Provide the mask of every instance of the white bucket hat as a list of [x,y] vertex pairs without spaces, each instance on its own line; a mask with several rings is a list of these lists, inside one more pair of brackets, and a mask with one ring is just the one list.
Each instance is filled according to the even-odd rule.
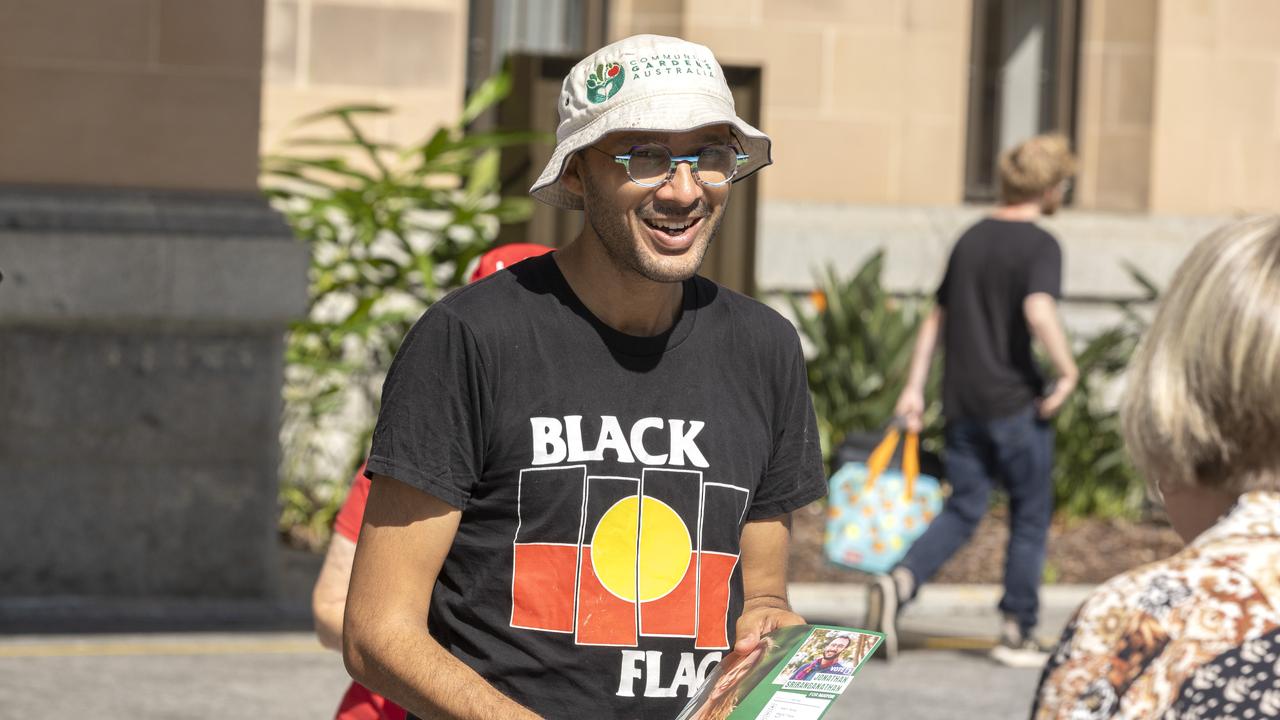
[[652,35],[636,35],[604,47],[578,63],[564,80],[558,103],[557,143],[549,162],[530,190],[533,197],[554,207],[583,210],[582,199],[562,187],[559,181],[570,156],[611,133],[629,131],[683,132],[717,124],[731,124],[750,158],[734,176],[734,183],[771,164],[771,142],[769,137],[737,116],[734,101],[719,64],[707,47],[677,38]]

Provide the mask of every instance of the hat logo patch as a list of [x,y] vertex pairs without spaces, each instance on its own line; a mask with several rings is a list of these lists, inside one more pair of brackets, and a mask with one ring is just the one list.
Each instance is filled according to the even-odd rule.
[[595,71],[589,74],[586,81],[587,87],[587,96],[590,101],[597,104],[604,102],[616,94],[621,88],[625,80],[626,72],[620,64],[615,62],[597,64]]

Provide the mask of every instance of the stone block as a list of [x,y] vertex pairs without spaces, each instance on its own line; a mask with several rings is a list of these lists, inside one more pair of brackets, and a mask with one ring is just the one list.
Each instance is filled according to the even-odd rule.
[[1128,132],[1115,131],[1100,133],[1099,140],[1098,168],[1096,178],[1096,196],[1094,208],[1102,210],[1143,211],[1148,210],[1151,169],[1150,157],[1152,140],[1150,132]]
[[6,521],[0,527],[0,599],[49,596],[273,598],[279,571],[276,529],[284,326],[305,310],[306,252],[260,196],[165,195],[160,193],[7,189],[0,190],[0,257],[7,275],[0,289],[0,485],[5,488]]
[[173,75],[142,71],[100,72],[68,68],[0,67],[0,86],[5,89],[0,111],[0,183],[214,190],[255,190],[257,185],[258,160],[257,147],[260,83],[256,74],[234,77],[215,75]]
[[281,325],[305,311],[307,252],[260,197],[216,200],[126,194],[96,203],[91,196],[54,202],[37,193],[0,193],[0,229],[0,252],[6,277],[0,292],[0,325],[137,322],[233,324],[241,326]]
[[[851,274],[876,249],[886,250],[885,286],[897,293],[933,292],[941,278],[952,246],[961,232],[988,212],[987,208],[971,206],[921,206],[881,207],[798,202],[769,202],[762,205],[760,239],[757,254],[757,283],[762,292],[806,292],[813,287],[813,270],[831,263],[843,277]],[[1064,249],[1064,292],[1068,300],[1099,302],[1143,297],[1143,291],[1128,276],[1123,263],[1131,262],[1159,284],[1164,286],[1193,243],[1230,219],[1222,216],[1192,216],[1121,214],[1068,210],[1042,222],[1056,236]]]
[[802,108],[816,109],[821,105],[825,90],[823,80],[832,70],[824,65],[824,39],[821,32],[707,27],[700,28],[689,35],[690,40],[710,47],[722,65],[734,64],[761,65],[763,69],[763,98],[769,107]]
[[776,200],[865,203],[892,202],[897,183],[894,163],[899,141],[893,126],[886,122],[851,120],[817,119],[806,113],[775,112],[770,115],[768,127],[777,148],[775,164],[761,175],[764,196]]
[[1280,50],[1274,58],[1235,57],[1221,53],[1213,61],[1215,125],[1219,132],[1238,132],[1257,138],[1270,138],[1275,136],[1277,125],[1277,96],[1280,85],[1276,59],[1280,59]]
[[1154,129],[1158,135],[1187,139],[1208,137],[1214,128],[1215,104],[1209,100],[1214,92],[1213,64],[1208,56],[1202,53],[1169,52],[1161,55],[1156,78],[1152,90],[1156,100],[1155,117],[1159,119]]
[[1157,42],[1162,51],[1169,49],[1179,50],[1200,49],[1207,49],[1213,46],[1217,28],[1216,14],[1230,7],[1214,0],[1161,0],[1158,10],[1158,28]]
[[640,34],[652,34],[679,37],[687,37],[684,28],[683,16],[678,14],[658,14],[646,12],[633,14],[630,18],[629,30],[627,35]]
[[942,30],[967,35],[969,29],[973,7],[972,3],[959,0],[908,0],[906,25],[909,32],[925,29],[930,30]]
[[[969,43],[966,36],[960,33],[915,32],[904,37],[906,44],[903,96],[905,109],[912,116],[927,116],[933,119],[964,123],[968,108],[968,61]],[[957,148],[958,152],[963,156],[963,149]]]
[[[368,92],[358,89],[327,86],[312,86],[302,87],[270,83],[263,86],[262,100],[261,147],[265,155],[285,150],[283,143],[291,138],[304,136],[321,137],[344,137],[345,131],[337,121],[312,122],[302,127],[295,122],[306,116],[343,105],[368,102],[374,100],[381,101],[382,93],[377,93],[375,97]],[[455,103],[449,107],[455,112],[459,106]]]
[[76,0],[8,0],[0,5],[0,65],[17,60],[24,63],[41,62],[65,62],[144,65],[148,62],[152,4],[150,0],[95,0],[91,2]]
[[1215,8],[1218,33],[1217,41],[1219,47],[1249,52],[1259,52],[1271,55],[1273,59],[1280,53],[1276,38],[1280,36],[1280,4],[1269,0],[1232,0],[1228,2],[1219,2]]
[[417,91],[402,91],[388,95],[388,103],[396,108],[396,112],[387,118],[387,137],[406,144],[421,143],[439,127],[455,123],[457,119],[457,108],[462,107],[463,99],[460,86],[455,89]]
[[73,325],[62,326],[5,326],[3,332],[5,377],[0,379],[0,395],[5,401],[0,456],[56,464],[76,459],[107,464],[197,464],[252,463],[267,457],[278,432],[279,401],[282,355],[280,335],[260,330],[177,329],[164,331],[110,330],[84,323]]
[[908,51],[905,34],[889,31],[841,33],[837,36],[834,54],[831,106],[838,112],[860,116],[897,116],[905,111],[904,100]]
[[[773,26],[777,23],[799,22],[816,23],[826,26],[902,27],[905,19],[904,0],[845,0],[841,2],[831,2],[827,0],[763,0],[763,17],[766,24]],[[717,12],[724,14],[723,4],[717,4]]]
[[309,76],[312,82],[318,84],[421,89],[457,85],[463,39],[454,13],[432,9],[377,7],[316,3],[312,11],[310,62]]
[[1217,148],[1200,142],[1205,136],[1174,135],[1161,129],[1153,143],[1153,152],[1149,211],[1154,212],[1207,213],[1221,211],[1217,188],[1214,180]]
[[221,463],[214,465],[150,464],[117,464],[66,458],[59,462],[12,461],[0,470],[6,490],[6,509],[17,519],[0,526],[0,541],[7,550],[0,564],[0,597],[67,595],[100,596],[179,596],[268,598],[276,595],[278,554],[274,528],[276,468],[270,463]]
[[959,123],[940,124],[912,121],[905,124],[902,146],[902,159],[898,197],[901,202],[914,205],[943,205],[959,203],[963,200],[963,179],[964,137]]
[[764,13],[764,6],[778,0],[741,0],[734,4],[734,12],[726,12],[724,3],[717,0],[684,0],[684,15],[686,27],[693,31],[711,27],[732,27],[759,26],[762,21]]
[[196,67],[241,73],[258,77],[262,69],[263,51],[264,0],[219,0],[215,3],[204,0],[158,0],[158,60],[160,64]]
[[1118,126],[1144,128],[1152,126],[1152,108],[1154,84],[1155,58],[1151,54],[1136,52],[1107,54],[1103,74],[1104,120],[1107,126],[1114,127]]
[[1104,42],[1149,47],[1154,44],[1158,0],[1097,0],[1102,6],[1104,30],[1103,38]]
[[265,84],[291,84],[297,80],[297,59],[299,31],[298,3],[294,0],[267,0],[266,11],[263,73]]

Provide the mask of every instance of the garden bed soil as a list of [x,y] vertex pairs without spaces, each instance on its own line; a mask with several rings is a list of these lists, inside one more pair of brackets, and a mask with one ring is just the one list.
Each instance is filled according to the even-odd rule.
[[[1175,554],[1184,544],[1168,524],[1107,519],[1059,517],[1051,524],[1045,572],[1046,582],[1069,584],[1096,584],[1122,572]],[[1002,583],[1005,552],[1008,536],[1007,512],[1004,506],[996,506],[981,522],[970,542],[946,563],[933,581],[937,583]],[[815,503],[794,513],[790,571],[791,580],[799,582],[865,582],[866,576],[859,572],[840,568],[827,562],[821,549],[825,524],[825,503]]]

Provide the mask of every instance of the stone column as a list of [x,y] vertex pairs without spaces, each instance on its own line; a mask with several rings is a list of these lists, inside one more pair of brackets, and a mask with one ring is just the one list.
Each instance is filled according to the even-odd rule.
[[307,253],[256,190],[263,23],[263,0],[4,0],[0,5],[0,325],[0,551],[0,599],[49,596],[270,598],[278,585],[275,525],[283,339],[286,322],[305,311]]

